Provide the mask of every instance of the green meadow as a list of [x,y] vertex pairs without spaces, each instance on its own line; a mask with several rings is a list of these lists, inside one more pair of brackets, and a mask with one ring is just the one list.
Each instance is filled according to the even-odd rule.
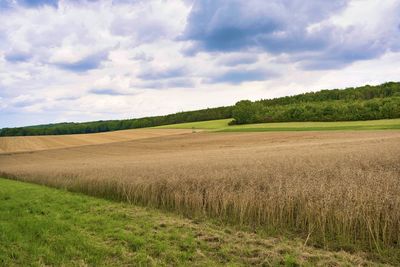
[[371,120],[365,121],[352,121],[330,122],[290,122],[268,123],[247,124],[241,125],[227,125],[233,119],[223,119],[221,120],[215,120],[196,122],[176,124],[156,127],[154,128],[175,129],[190,129],[190,128],[207,130],[211,131],[232,132],[250,132],[254,131],[258,132],[267,131],[319,131],[352,130],[383,130],[400,129],[400,119]]

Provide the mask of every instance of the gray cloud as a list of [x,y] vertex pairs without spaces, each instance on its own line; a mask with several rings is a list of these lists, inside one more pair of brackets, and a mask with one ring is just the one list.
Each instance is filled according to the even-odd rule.
[[67,96],[63,97],[59,97],[54,100],[58,101],[72,101],[76,100],[80,98],[79,96]]
[[122,93],[117,90],[116,90],[109,88],[102,88],[100,89],[92,89],[88,91],[92,94],[100,95],[104,95],[115,96],[127,95],[126,93]]
[[78,61],[70,63],[71,62],[61,62],[55,63],[56,66],[62,69],[74,72],[86,72],[86,71],[99,68],[100,65],[102,61],[106,60],[108,56],[108,51],[102,51],[88,56]]
[[134,60],[141,61],[150,62],[154,60],[154,58],[152,56],[148,55],[144,52],[140,52],[136,54],[132,59]]
[[258,55],[256,54],[247,54],[231,55],[229,54],[224,57],[218,60],[217,63],[220,65],[229,66],[234,67],[234,66],[251,64],[256,63],[258,60]]
[[[340,68],[356,61],[375,58],[390,50],[398,49],[399,45],[390,35],[399,33],[390,32],[386,35],[360,36],[360,29],[356,27],[339,27],[325,21],[330,17],[342,11],[346,8],[349,1],[343,0],[324,1],[320,0],[303,1],[299,0],[287,0],[283,1],[275,0],[268,1],[250,0],[246,1],[234,0],[206,0],[196,2],[188,18],[187,26],[180,40],[192,41],[192,46],[185,50],[186,54],[191,55],[201,51],[208,52],[213,51],[224,52],[256,50],[268,52],[274,54],[289,54],[292,61],[303,61],[298,65],[306,69],[319,69]],[[400,4],[396,7],[400,13]],[[302,58],[302,54],[307,56]]]
[[[250,0],[246,1],[234,0],[207,0],[205,1],[196,1],[188,20],[188,24],[182,37],[185,40],[191,40],[195,42],[195,46],[197,50],[212,51],[236,51],[246,49],[252,47],[259,47],[269,51],[280,51],[305,50],[314,49],[324,45],[323,36],[316,38],[311,34],[307,33],[306,28],[313,23],[318,22],[326,18],[330,15],[343,9],[348,1],[342,0],[325,1],[321,0],[304,1],[298,0],[292,0],[282,1],[274,0],[268,1]],[[294,44],[289,42],[298,39]]]
[[9,62],[23,62],[27,61],[32,58],[32,55],[30,53],[17,51],[11,51],[5,54],[5,60],[7,60]]
[[244,82],[258,81],[262,81],[270,79],[277,76],[277,74],[272,72],[267,71],[258,69],[238,69],[236,70],[230,70],[225,72],[221,74],[218,74],[210,78],[205,79],[204,82],[207,83],[221,83],[236,84],[240,84]]
[[180,67],[172,67],[165,69],[161,70],[153,69],[154,68],[147,69],[141,72],[137,77],[143,80],[156,80],[173,78],[178,77],[186,76],[188,73],[187,69],[183,67],[179,66]]
[[45,100],[43,98],[30,95],[19,95],[19,96],[11,98],[8,99],[9,102],[11,107],[18,108],[23,108],[31,106]]
[[161,80],[151,80],[142,82],[138,84],[133,84],[135,85],[143,88],[154,89],[159,89],[180,88],[194,88],[195,84],[192,79],[188,78],[171,78],[173,79]]

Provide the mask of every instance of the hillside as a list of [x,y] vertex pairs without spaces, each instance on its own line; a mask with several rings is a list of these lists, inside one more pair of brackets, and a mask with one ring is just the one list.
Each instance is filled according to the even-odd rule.
[[400,119],[364,121],[324,122],[292,122],[264,123],[233,125],[229,125],[232,119],[216,120],[164,125],[151,128],[124,130],[100,133],[64,135],[24,136],[9,136],[0,138],[0,153],[9,153],[33,151],[64,148],[120,142],[159,137],[165,137],[203,131],[218,132],[275,132],[279,131],[283,132],[294,131],[345,131],[368,130],[393,130],[400,129]]
[[191,130],[177,129],[160,129],[156,130],[152,129],[135,129],[131,130],[126,130],[101,133],[85,134],[67,135],[57,136],[53,135],[45,136],[26,136],[4,137],[0,138],[0,153],[8,153],[43,150],[64,148],[91,145],[112,143],[116,142],[129,141],[149,138],[174,135],[189,133],[192,131]]
[[132,129],[142,128],[179,123],[188,122],[205,121],[210,120],[231,118],[232,114],[232,107],[219,107],[217,108],[212,108],[194,111],[182,112],[161,116],[149,117],[134,119],[121,120],[101,121],[78,123],[62,123],[12,128],[4,128],[0,130],[0,136],[20,136],[43,135],[55,135],[76,134],[93,133]]
[[0,136],[52,135],[91,133],[150,127],[182,123],[234,118],[233,123],[240,124],[268,122],[313,121],[343,121],[366,120],[400,118],[400,82],[389,82],[381,85],[373,86],[366,85],[361,87],[353,88],[326,90],[266,100],[254,101],[240,101],[234,106],[212,108],[194,111],[182,112],[168,115],[124,120],[101,121],[81,123],[65,123],[1,129]]
[[175,124],[155,127],[157,129],[194,129],[195,131],[202,130],[224,132],[271,132],[280,131],[284,132],[289,131],[339,131],[374,130],[391,130],[400,129],[400,119],[375,120],[357,121],[322,122],[281,122],[261,123],[234,125],[230,125],[232,120],[233,119],[224,119],[218,120]]

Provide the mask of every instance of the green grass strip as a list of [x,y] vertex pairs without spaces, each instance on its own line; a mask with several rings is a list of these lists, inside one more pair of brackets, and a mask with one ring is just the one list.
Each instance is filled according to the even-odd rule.
[[326,122],[291,122],[269,123],[250,124],[229,126],[228,123],[233,119],[225,119],[223,120],[217,120],[187,123],[162,126],[155,128],[174,129],[191,129],[191,128],[211,131],[226,132],[260,132],[267,131],[265,132],[276,131],[338,131],[361,130],[400,130],[400,119],[377,120],[363,121]]

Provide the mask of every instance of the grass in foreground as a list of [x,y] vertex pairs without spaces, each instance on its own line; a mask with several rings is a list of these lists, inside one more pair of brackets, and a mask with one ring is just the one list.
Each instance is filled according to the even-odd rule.
[[362,255],[353,255],[343,252],[330,252],[304,246],[302,240],[292,241],[274,238],[263,238],[259,235],[237,231],[231,228],[203,222],[193,221],[168,213],[105,200],[36,185],[8,180],[0,179],[0,266],[39,266],[48,265],[79,266],[110,266],[114,265],[153,266],[214,266],[223,265],[236,266],[249,265],[278,266],[295,266],[299,264],[309,266],[336,266],[367,265],[372,266],[377,264],[363,259]]
[[215,120],[198,122],[177,124],[162,126],[155,128],[174,129],[191,129],[189,128],[202,129],[215,131],[232,132],[238,132],[271,131],[321,131],[344,130],[381,130],[400,129],[400,119],[375,120],[367,121],[355,121],[333,122],[291,122],[269,123],[238,125],[229,126],[228,123],[233,119],[224,119],[222,120]]

